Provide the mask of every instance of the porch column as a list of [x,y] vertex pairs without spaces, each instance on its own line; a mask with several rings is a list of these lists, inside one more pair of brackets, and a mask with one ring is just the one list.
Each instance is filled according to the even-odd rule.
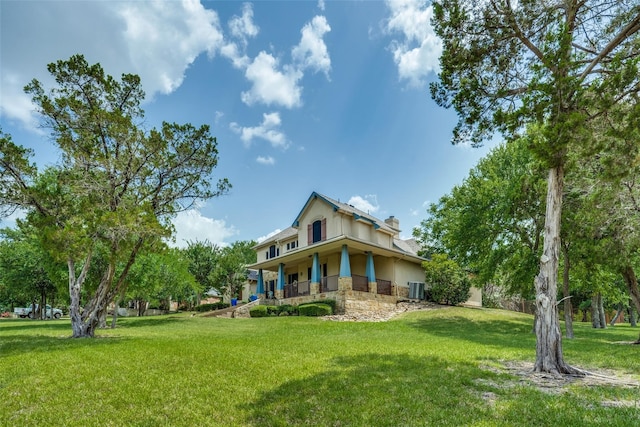
[[258,298],[264,298],[265,296],[265,292],[263,274],[263,270],[259,268],[258,276],[258,280],[256,293],[258,294]]
[[366,274],[368,279],[369,285],[369,292],[373,293],[377,293],[377,284],[374,265],[373,254],[371,251],[367,252]]
[[339,277],[341,278],[346,277],[351,277],[350,262],[348,250],[346,243],[342,247],[341,259],[340,266],[340,273]]
[[280,299],[284,298],[284,288],[285,284],[284,279],[284,264],[280,262],[278,269],[277,290],[276,288],[275,295],[276,299]]
[[353,283],[351,274],[349,254],[347,244],[343,244],[342,249],[340,267],[340,272],[338,282],[338,290],[352,290],[352,285]]
[[316,251],[313,255],[310,283],[310,293],[311,295],[319,293],[320,283],[320,272],[319,255]]

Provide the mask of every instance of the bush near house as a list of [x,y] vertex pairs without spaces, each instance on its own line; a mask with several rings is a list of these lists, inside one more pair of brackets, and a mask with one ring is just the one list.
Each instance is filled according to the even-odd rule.
[[249,312],[251,318],[252,317],[265,317],[269,316],[267,306],[261,305],[257,305],[259,306],[252,307]]
[[308,304],[305,304],[298,307],[298,311],[300,316],[319,316],[332,315],[333,311],[330,305],[322,303],[312,303]]
[[467,276],[467,274],[455,261],[448,259],[447,255],[441,254],[433,254],[430,260],[423,262],[423,267],[425,270],[426,282],[430,285],[427,294],[427,298],[433,302],[440,304],[451,305],[455,305],[463,303],[469,299],[470,293],[471,283]]
[[195,311],[202,312],[218,310],[230,307],[230,304],[222,302],[216,302],[218,303],[214,303],[202,304],[195,307]]
[[307,303],[300,304],[298,307],[300,307],[311,304],[325,304],[330,306],[333,314],[334,313],[336,312],[336,304],[337,304],[336,300],[330,299],[322,299],[324,300],[319,300]]

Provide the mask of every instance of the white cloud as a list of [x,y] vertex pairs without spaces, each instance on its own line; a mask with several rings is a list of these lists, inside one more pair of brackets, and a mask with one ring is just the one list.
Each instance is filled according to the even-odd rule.
[[325,42],[324,44],[323,35],[332,30],[324,16],[315,16],[312,21],[304,26],[301,31],[302,36],[299,44],[292,49],[292,56],[294,61],[300,69],[304,70],[310,68],[317,72],[323,72],[328,78],[328,74],[331,69],[331,62]]
[[25,127],[34,130],[33,105],[22,89],[31,79],[36,78],[48,88],[53,82],[46,69],[48,63],[82,53],[90,64],[100,63],[108,74],[118,77],[123,73],[134,73],[140,75],[144,89],[150,99],[157,93],[169,93],[181,85],[187,67],[204,51],[213,56],[221,46],[223,39],[216,12],[205,9],[198,0],[177,1],[111,2],[38,2],[36,10],[33,2],[7,2],[2,4],[2,49],[0,53],[0,114],[8,119],[22,122]]
[[273,231],[264,236],[260,236],[254,240],[258,243],[260,243],[281,232],[283,231],[281,229],[277,229]]
[[283,66],[283,71],[278,70],[278,60],[262,50],[246,69],[245,76],[253,84],[250,90],[241,94],[241,100],[248,105],[252,105],[256,103],[262,103],[268,105],[279,105],[288,108],[297,107],[301,105],[301,94],[302,90],[298,83],[303,76],[302,72],[287,65]]
[[374,213],[378,211],[379,207],[376,195],[366,195],[363,197],[357,195],[351,197],[347,203],[364,212],[370,213]]
[[425,0],[387,0],[386,2],[391,14],[386,24],[387,31],[403,33],[403,39],[393,41],[390,46],[401,80],[408,80],[410,86],[423,87],[426,76],[432,72],[437,72],[439,65],[439,60],[442,50],[442,43],[435,33],[430,23],[433,13],[433,7]]
[[419,210],[417,209],[411,209],[410,207],[409,212],[411,216],[418,216],[419,214]]
[[216,11],[206,10],[198,0],[183,0],[179,2],[166,2],[162,1],[115,3],[122,5],[118,12],[126,23],[125,37],[129,50],[129,57],[136,70],[145,70],[142,74],[143,80],[161,92],[170,93],[181,85],[186,69],[200,53],[207,51],[211,57],[222,45],[223,37]]
[[263,122],[259,125],[255,127],[242,127],[235,122],[230,123],[230,129],[239,134],[242,141],[244,142],[245,146],[249,146],[254,138],[260,138],[266,140],[274,147],[287,148],[289,144],[285,134],[279,130],[281,123],[279,112],[272,112],[274,113],[263,114]]
[[170,243],[172,246],[182,248],[186,247],[189,241],[202,241],[207,240],[214,244],[221,246],[227,246],[226,239],[238,234],[238,230],[233,225],[227,225],[225,220],[219,220],[206,217],[197,209],[192,209],[182,212],[180,212],[173,221],[176,231],[176,237],[175,242]]
[[263,157],[265,156],[258,156],[256,160],[259,163],[265,165],[273,165],[275,164],[275,160],[273,157],[269,156]]
[[251,61],[245,52],[248,42],[248,38],[252,38],[257,36],[259,32],[259,27],[253,21],[253,9],[250,3],[243,4],[243,12],[241,17],[233,16],[228,23],[231,36],[237,41],[231,41],[227,40],[221,48],[221,55],[231,60],[233,66],[238,69],[245,69],[250,65]]
[[253,23],[253,11],[251,3],[245,3],[243,6],[243,12],[241,17],[235,16],[230,19],[228,24],[232,35],[238,39],[242,40],[245,45],[247,37],[255,37],[259,32],[259,27]]
[[319,0],[318,3],[318,8],[323,11],[325,10],[325,1],[323,0]]

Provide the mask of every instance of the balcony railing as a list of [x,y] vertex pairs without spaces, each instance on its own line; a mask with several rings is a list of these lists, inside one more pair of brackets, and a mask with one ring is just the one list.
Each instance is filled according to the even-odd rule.
[[327,276],[322,278],[320,284],[320,291],[321,293],[326,292],[330,292],[339,290],[338,289],[338,280],[339,276],[337,275],[333,275],[335,276]]

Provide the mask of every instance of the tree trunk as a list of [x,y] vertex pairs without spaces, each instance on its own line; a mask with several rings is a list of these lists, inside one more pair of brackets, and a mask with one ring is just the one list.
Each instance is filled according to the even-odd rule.
[[547,191],[543,253],[540,259],[540,270],[535,279],[537,321],[535,326],[536,334],[536,360],[534,368],[534,372],[544,372],[556,374],[578,374],[580,371],[568,365],[564,362],[562,350],[562,338],[559,324],[557,304],[557,284],[560,238],[561,213],[564,171],[562,166],[558,165],[549,170]]
[[617,311],[610,323],[610,326],[614,327],[616,323],[624,311],[624,307],[622,303],[620,303],[619,302]]
[[635,327],[637,326],[636,319],[636,311],[633,306],[633,305],[630,300],[629,313],[629,322],[631,327]]
[[596,329],[602,328],[601,327],[601,318],[599,314],[599,293],[597,293],[592,296],[591,303],[591,307],[592,327]]
[[67,262],[69,274],[69,286],[70,302],[69,311],[73,335],[74,338],[94,337],[95,326],[85,320],[85,311],[80,308],[80,299],[81,289],[90,267],[92,255],[92,251],[86,256],[80,276],[76,277],[75,270],[75,263],[73,259],[69,258]]
[[563,257],[564,262],[563,271],[563,289],[564,309],[565,329],[566,337],[569,339],[574,339],[574,334],[572,320],[573,315],[571,297],[569,289],[569,275],[570,267],[569,250],[568,245],[562,243]]
[[[622,268],[622,274],[628,289],[631,299],[636,310],[636,312],[640,312],[640,290],[638,286],[637,278],[634,271],[632,266],[628,265]],[[640,336],[636,342],[640,344]]]
[[603,302],[603,298],[601,293],[598,293],[598,314],[600,318],[600,328],[605,329],[607,328],[607,325],[605,312]]

